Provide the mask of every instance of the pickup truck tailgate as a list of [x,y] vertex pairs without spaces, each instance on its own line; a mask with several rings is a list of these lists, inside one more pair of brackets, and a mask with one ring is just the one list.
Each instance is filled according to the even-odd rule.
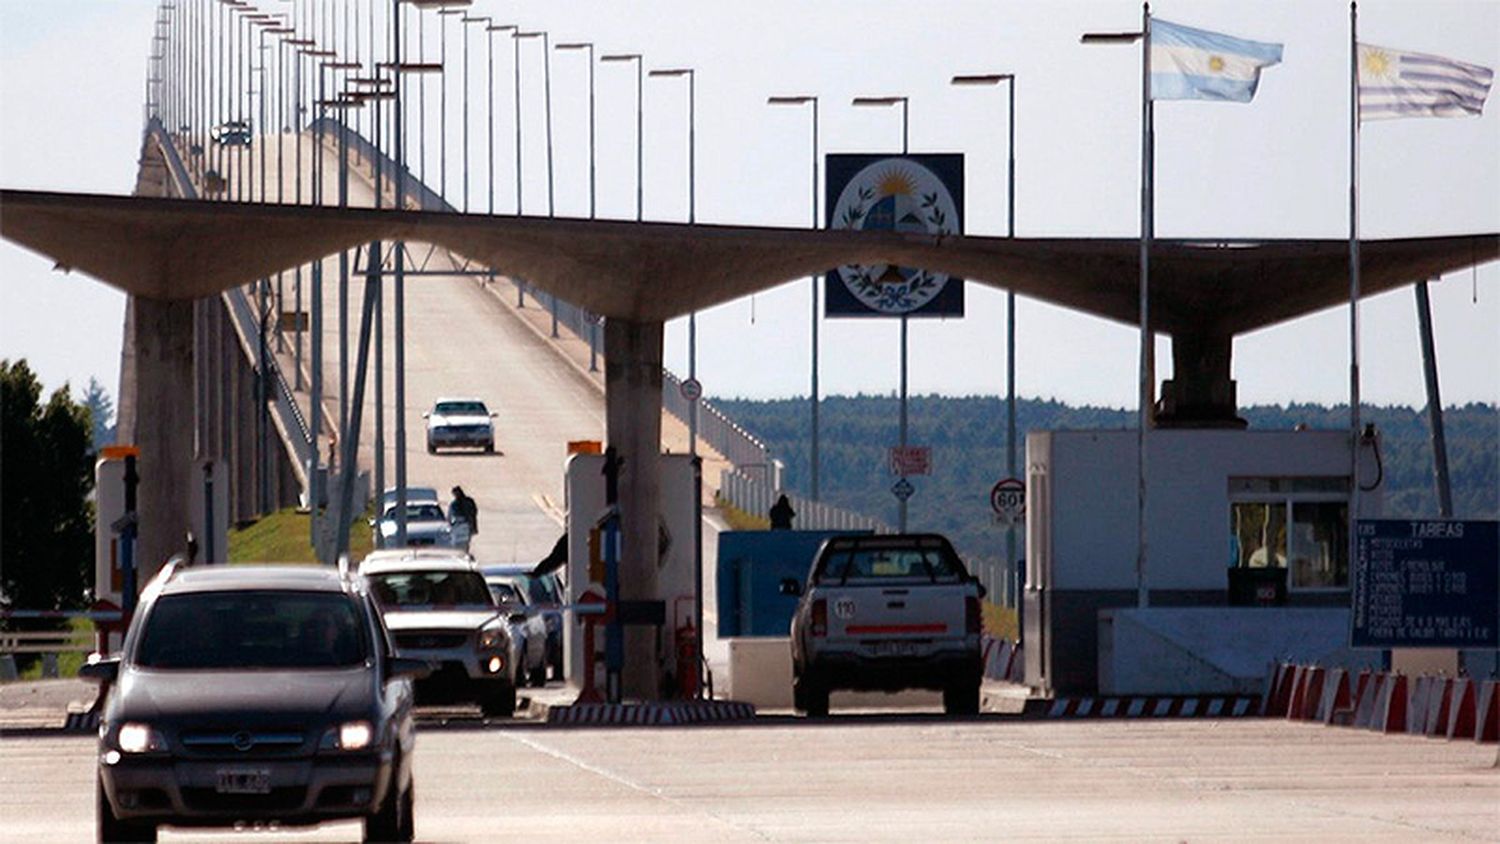
[[902,585],[868,585],[833,587],[827,588],[829,638],[863,640],[926,640],[962,637],[966,634],[966,599],[972,592],[972,586],[953,584],[925,584],[913,587]]

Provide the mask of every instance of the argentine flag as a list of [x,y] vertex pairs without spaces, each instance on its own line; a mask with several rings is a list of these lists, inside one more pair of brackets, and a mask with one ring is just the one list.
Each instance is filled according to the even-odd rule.
[[1283,45],[1246,40],[1153,18],[1150,25],[1151,100],[1190,99],[1248,102],[1254,97],[1262,68],[1281,63]]

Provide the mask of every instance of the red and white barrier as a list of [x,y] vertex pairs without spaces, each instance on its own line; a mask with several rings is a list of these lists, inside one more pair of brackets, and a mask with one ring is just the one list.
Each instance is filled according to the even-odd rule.
[[1493,742],[1500,741],[1500,681],[1427,675],[1410,677],[1397,673],[1361,671],[1355,679],[1344,669],[1288,664],[1271,665],[1261,703],[1261,715],[1292,720],[1316,720],[1328,725],[1348,725],[1382,732]]
[[1476,742],[1500,742],[1500,684],[1493,680],[1488,680],[1483,682],[1478,698],[1478,704],[1476,709],[1475,736]]

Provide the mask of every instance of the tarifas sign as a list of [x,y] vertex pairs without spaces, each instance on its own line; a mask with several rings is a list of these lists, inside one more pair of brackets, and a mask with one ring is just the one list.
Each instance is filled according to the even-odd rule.
[[1417,520],[1361,520],[1357,526],[1357,544],[1352,582],[1353,619],[1350,644],[1355,647],[1500,648],[1500,523],[1487,521]]

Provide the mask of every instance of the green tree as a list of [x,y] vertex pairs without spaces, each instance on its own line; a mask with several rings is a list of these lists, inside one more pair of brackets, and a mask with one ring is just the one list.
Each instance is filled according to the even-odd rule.
[[91,377],[82,397],[81,401],[89,409],[91,417],[91,440],[94,452],[115,441],[114,410],[114,402],[106,390],[95,378]]
[[0,360],[0,604],[8,608],[49,609],[77,608],[85,604],[93,570],[93,510],[89,497],[93,484],[92,427],[89,408],[73,400],[66,384],[41,403],[42,386],[25,361]]

